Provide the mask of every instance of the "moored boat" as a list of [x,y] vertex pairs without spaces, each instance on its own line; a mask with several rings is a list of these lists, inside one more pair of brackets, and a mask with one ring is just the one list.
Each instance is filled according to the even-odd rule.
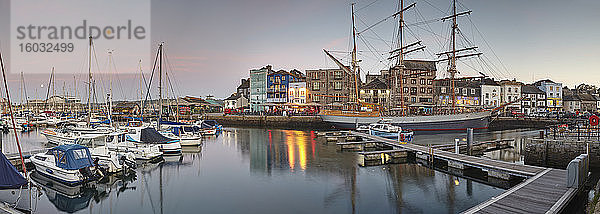
[[97,169],[97,164],[95,164],[87,147],[76,144],[65,144],[53,148],[44,153],[39,153],[32,156],[31,161],[34,165],[37,172],[45,176],[70,185],[74,185],[98,179],[104,175]]

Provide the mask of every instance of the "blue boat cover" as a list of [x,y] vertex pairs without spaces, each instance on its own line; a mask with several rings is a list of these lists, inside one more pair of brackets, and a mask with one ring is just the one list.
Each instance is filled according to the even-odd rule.
[[106,120],[95,122],[89,122],[92,124],[110,124],[110,122],[111,124],[110,119],[106,119]]
[[90,153],[87,147],[81,145],[75,144],[66,144],[55,147],[50,150],[55,157],[56,166],[68,170],[75,170],[91,166],[93,165],[93,161],[91,157]]
[[9,189],[18,188],[26,184],[27,182],[26,180],[8,160],[5,155],[1,152],[0,153],[0,189]]

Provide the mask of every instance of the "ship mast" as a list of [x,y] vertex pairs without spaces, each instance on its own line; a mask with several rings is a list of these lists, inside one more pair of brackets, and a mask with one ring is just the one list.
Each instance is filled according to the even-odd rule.
[[355,95],[354,95],[356,100],[357,106],[358,108],[359,100],[358,81],[360,73],[358,73],[357,56],[356,33],[355,20],[354,7],[355,3],[351,3],[352,13],[352,28],[353,40],[352,59],[351,65],[353,70],[352,71],[354,76],[355,90]]
[[451,90],[452,96],[452,110],[451,108],[452,113],[455,113],[456,102],[455,97],[456,96],[455,89],[455,82],[454,80],[456,72],[456,30],[458,26],[457,25],[456,4],[456,0],[453,0],[453,6],[452,29],[451,41],[452,43],[452,53],[450,62],[451,62],[450,68],[449,73],[450,71]]

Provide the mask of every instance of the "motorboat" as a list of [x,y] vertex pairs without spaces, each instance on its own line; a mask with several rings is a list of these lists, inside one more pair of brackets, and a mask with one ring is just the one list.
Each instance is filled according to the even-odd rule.
[[218,124],[219,123],[214,120],[199,120],[201,121],[197,121],[195,124],[199,129],[202,135],[215,135],[219,132],[222,131],[222,125]]
[[180,144],[183,146],[197,146],[201,144],[202,140],[202,135],[198,127],[190,125],[169,125],[161,134],[167,137],[180,140]]
[[[410,130],[403,130],[401,127],[393,125],[388,121],[384,120],[380,120],[379,122],[370,124],[368,126],[368,134],[372,135],[392,139],[396,139],[402,143],[408,143],[412,142],[414,132]],[[360,128],[364,130],[364,127]]]
[[[49,128],[42,131],[41,134],[45,136],[48,142],[56,145],[71,144],[81,144],[82,139],[95,139],[104,133],[90,133],[86,134],[78,131],[75,131],[65,127],[59,128]],[[98,145],[102,145],[103,141],[97,141]]]
[[39,153],[34,155],[30,158],[37,172],[45,176],[70,185],[74,185],[98,179],[104,175],[99,169],[97,164],[93,160],[90,152],[87,147],[77,144],[64,144],[53,148],[44,153]]
[[20,210],[29,211],[31,206],[30,190],[28,187],[28,183],[26,179],[10,162],[2,152],[0,152],[0,203],[4,202],[12,207]]
[[123,153],[132,153],[135,160],[153,160],[161,157],[162,153],[160,150],[159,145],[147,144],[135,143],[131,141],[127,141],[125,135],[127,134],[123,132],[117,132],[106,135],[106,141],[105,146],[108,150]]
[[128,168],[131,169],[135,169],[136,165],[135,160],[136,158],[133,152],[118,152],[114,150],[110,150],[107,146],[100,146],[92,149],[91,154],[93,159],[97,159],[99,167],[103,168],[105,172],[112,173],[116,173],[124,171]]
[[151,127],[137,126],[139,127],[127,127],[125,136],[127,141],[139,144],[157,145],[160,151],[165,155],[181,155],[181,147],[180,140],[167,137],[163,135],[155,129]]

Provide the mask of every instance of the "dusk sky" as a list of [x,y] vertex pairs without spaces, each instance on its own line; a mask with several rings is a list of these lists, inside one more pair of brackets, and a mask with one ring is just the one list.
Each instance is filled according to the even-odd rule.
[[[167,55],[172,66],[171,76],[177,95],[205,96],[210,94],[220,98],[228,97],[240,83],[240,79],[248,77],[250,69],[257,68],[270,64],[276,69],[299,69],[335,68],[335,64],[326,58],[322,50],[348,51],[351,33],[350,6],[352,1],[338,0],[270,1],[266,0],[214,1],[180,0],[176,1],[151,1],[151,25],[152,53],[160,40],[165,42]],[[498,69],[483,72],[495,78],[515,78],[525,83],[544,78],[549,78],[571,87],[582,82],[600,85],[600,63],[598,51],[600,47],[600,29],[597,22],[600,18],[600,1],[590,0],[557,1],[553,0],[503,1],[460,0],[458,11],[472,10],[471,16],[459,18],[459,28]],[[447,41],[439,36],[448,37],[449,22],[432,22],[427,25],[411,25],[411,23],[436,19],[449,15],[450,1],[430,0],[406,0],[405,6],[415,2],[417,6],[406,13],[406,22],[411,32],[406,31],[407,44],[420,39],[427,47],[426,51],[407,56],[407,58],[434,59],[432,54],[447,51]],[[389,20],[365,33],[358,43],[363,73],[369,72],[374,73],[390,65],[386,62],[379,62],[374,53],[367,53],[371,47],[383,54],[390,50],[394,20]],[[358,31],[397,11],[397,1],[387,0],[356,1]],[[116,54],[115,59],[120,80],[115,99],[138,99],[139,81],[133,72],[139,62],[121,62]],[[29,98],[42,96],[40,86],[48,81],[48,74],[25,75]],[[63,81],[67,90],[72,90],[73,75],[61,74],[56,79],[57,92],[62,92]],[[458,64],[461,75],[468,76],[477,74],[469,66],[477,67],[477,62],[467,61]],[[18,94],[19,85],[17,71],[12,70],[9,83],[12,94]],[[0,35],[0,49],[4,56],[7,48],[7,33],[3,31]],[[78,91],[83,90],[82,75],[78,75]],[[442,64],[438,64],[438,71],[442,72],[447,68]],[[0,14],[4,21],[0,21],[0,26],[6,25],[5,14]],[[98,54],[99,61],[104,63],[106,56]],[[52,62],[41,59],[38,63],[47,63],[51,68]],[[0,0],[0,8],[7,5],[6,0]],[[149,65],[144,65],[147,75]],[[338,52],[337,57],[346,56]],[[120,15],[107,13],[112,16]]]

